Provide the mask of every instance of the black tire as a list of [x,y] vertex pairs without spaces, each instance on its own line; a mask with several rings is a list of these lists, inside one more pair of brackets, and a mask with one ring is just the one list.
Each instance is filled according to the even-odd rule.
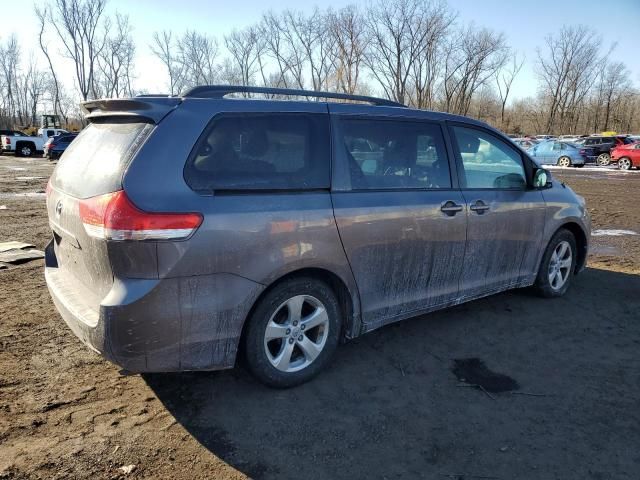
[[[541,296],[547,298],[559,297],[565,294],[569,287],[575,271],[577,256],[577,249],[575,237],[571,232],[565,229],[560,229],[551,239],[546,249],[541,262],[534,287]],[[565,282],[558,288],[554,288],[551,284],[549,277],[550,265],[554,250],[559,246],[561,242],[567,242],[571,249],[571,262]]]
[[579,165],[573,165],[577,168],[582,168],[586,165],[582,164],[577,164]]
[[35,152],[35,147],[32,143],[24,142],[19,142],[16,146],[15,156],[20,157],[31,157]]
[[[243,344],[245,357],[249,371],[261,382],[271,387],[284,388],[295,386],[309,381],[328,365],[338,345],[341,332],[341,310],[335,293],[325,282],[309,277],[298,277],[285,280],[275,286],[259,301],[248,321]],[[265,334],[267,326],[274,314],[279,311],[287,300],[300,295],[312,296],[321,303],[327,313],[328,321],[328,329],[327,336],[324,346],[318,355],[309,365],[302,369],[294,372],[287,372],[277,369],[268,358],[265,343]],[[286,338],[281,342],[287,342]]]

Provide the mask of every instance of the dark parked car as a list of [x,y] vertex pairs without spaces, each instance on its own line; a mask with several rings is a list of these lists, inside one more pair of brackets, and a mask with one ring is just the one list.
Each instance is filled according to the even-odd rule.
[[50,138],[44,145],[43,157],[48,159],[52,161],[59,158],[64,152],[73,140],[77,137],[78,133],[63,133]]
[[[178,97],[147,97],[84,102],[88,124],[60,159],[47,188],[47,210],[54,237],[46,248],[46,282],[57,308],[74,333],[92,349],[133,373],[231,368],[241,350],[252,373],[267,385],[294,386],[311,378],[327,365],[339,342],[356,337],[384,325],[510,289],[534,285],[544,297],[562,296],[585,264],[591,225],[583,198],[555,179],[505,136],[482,122],[459,116],[413,109],[387,100],[351,95],[251,87],[212,86],[195,88]],[[347,100],[351,103],[224,98],[243,92]]]
[[595,161],[599,166],[606,166],[610,164],[612,160],[611,155],[611,150],[617,146],[629,144],[634,142],[630,138],[623,136],[591,136],[578,143],[582,146],[580,153],[591,161]]

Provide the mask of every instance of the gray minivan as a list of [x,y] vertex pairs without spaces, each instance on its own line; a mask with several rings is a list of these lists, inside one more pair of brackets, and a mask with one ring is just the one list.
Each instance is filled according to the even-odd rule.
[[[353,95],[253,87],[209,86],[195,88],[178,97],[154,96],[84,102],[88,125],[61,157],[47,188],[47,210],[54,237],[46,249],[46,282],[56,306],[74,333],[89,347],[130,372],[155,372],[233,368],[240,350],[252,374],[270,386],[292,386],[308,380],[327,365],[339,342],[397,321],[510,289],[534,285],[544,297],[564,295],[574,274],[584,269],[591,223],[583,199],[544,170],[502,134],[484,123],[463,117],[409,108],[387,100]],[[236,98],[249,93],[269,95],[268,99]],[[303,96],[326,101],[300,101]]]

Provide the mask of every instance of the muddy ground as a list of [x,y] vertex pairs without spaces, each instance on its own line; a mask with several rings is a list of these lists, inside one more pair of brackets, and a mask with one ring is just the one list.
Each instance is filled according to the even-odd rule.
[[[87,350],[64,325],[51,303],[44,282],[42,260],[0,271],[0,478],[113,478],[232,479],[244,477],[290,479],[416,478],[577,479],[640,479],[640,235],[596,236],[587,271],[580,275],[565,298],[544,301],[525,290],[510,292],[384,328],[341,347],[330,369],[308,385],[285,391],[267,389],[254,381],[244,370],[178,375],[121,376],[118,369]],[[49,238],[42,193],[52,166],[46,160],[0,157],[0,216],[0,240],[28,241],[43,249]],[[581,170],[554,171],[588,201],[595,229],[619,229],[640,232],[640,172]],[[455,359],[481,358],[487,368],[509,376],[520,385],[516,392],[493,393],[462,387],[452,371]]]

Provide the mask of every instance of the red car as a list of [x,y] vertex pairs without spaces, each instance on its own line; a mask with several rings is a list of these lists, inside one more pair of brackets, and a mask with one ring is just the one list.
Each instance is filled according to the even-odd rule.
[[640,168],[640,142],[629,144],[619,145],[611,150],[611,158],[612,162],[617,162],[620,169],[624,170],[628,170],[634,167]]

